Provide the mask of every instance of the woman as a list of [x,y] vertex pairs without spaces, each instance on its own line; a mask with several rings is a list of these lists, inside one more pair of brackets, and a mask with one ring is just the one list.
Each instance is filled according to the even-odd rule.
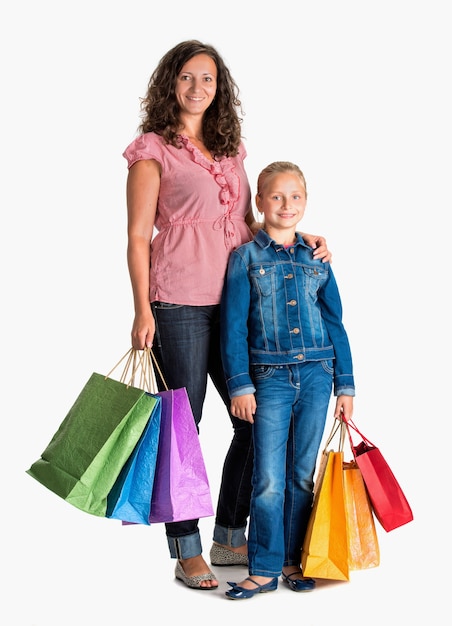
[[[243,162],[247,153],[241,139],[241,127],[239,91],[223,59],[212,46],[193,40],[180,43],[166,53],[151,76],[146,95],[142,102],[142,121],[139,135],[123,152],[129,167],[127,186],[128,223],[128,264],[133,293],[135,313],[132,330],[132,346],[138,350],[151,345],[169,388],[186,387],[197,427],[200,423],[209,375],[228,410],[229,402],[220,355],[219,306],[229,253],[239,245],[250,240],[255,229],[249,185]],[[224,464],[215,522],[211,561],[215,565],[247,565],[247,550],[245,532],[251,494],[252,448],[250,424],[235,418],[229,413],[234,429],[234,436]],[[189,587],[204,590],[215,589],[219,584],[203,557],[197,519],[165,524],[171,558],[177,558],[175,576]],[[304,236],[306,242],[314,248],[316,258],[329,261],[330,255],[322,237]],[[159,233],[153,238],[154,226]]]

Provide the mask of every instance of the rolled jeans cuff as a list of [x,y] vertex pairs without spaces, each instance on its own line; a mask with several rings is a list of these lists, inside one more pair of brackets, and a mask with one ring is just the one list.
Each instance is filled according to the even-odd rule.
[[202,555],[202,546],[199,531],[188,535],[177,537],[173,537],[167,536],[168,544],[171,558],[175,558],[183,560],[197,556]]
[[246,526],[239,528],[228,528],[215,524],[213,537],[213,541],[221,545],[233,548],[237,548],[243,546],[247,542],[245,534]]

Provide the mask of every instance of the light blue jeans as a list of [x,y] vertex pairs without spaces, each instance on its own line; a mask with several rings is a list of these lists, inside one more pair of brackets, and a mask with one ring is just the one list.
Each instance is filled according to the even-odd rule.
[[300,565],[301,551],[313,501],[313,479],[318,453],[322,438],[332,389],[333,366],[332,361],[312,361],[301,364],[278,366],[253,366],[252,376],[256,389],[257,408],[253,424],[254,461],[248,543],[249,569],[250,574],[271,577],[280,576],[283,566]]

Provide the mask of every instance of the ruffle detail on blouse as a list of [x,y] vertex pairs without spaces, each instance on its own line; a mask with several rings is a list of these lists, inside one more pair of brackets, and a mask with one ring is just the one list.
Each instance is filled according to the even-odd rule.
[[219,197],[220,203],[224,209],[223,215],[214,222],[214,229],[219,230],[224,228],[225,243],[226,247],[234,247],[235,229],[234,223],[231,218],[239,198],[240,190],[240,179],[235,170],[235,166],[232,160],[224,156],[219,160],[209,161],[199,149],[184,135],[179,135],[179,140],[191,154],[194,161],[195,162],[209,171],[212,175],[220,188]]

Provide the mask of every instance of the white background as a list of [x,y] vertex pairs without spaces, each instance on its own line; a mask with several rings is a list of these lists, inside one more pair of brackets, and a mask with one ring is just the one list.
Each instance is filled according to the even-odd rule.
[[[1,134],[2,372],[2,582],[1,622],[10,626],[47,626],[151,624],[158,620],[199,625],[235,620],[298,621],[306,625],[407,623],[413,619],[445,624],[450,559],[449,486],[445,478],[450,412],[450,314],[449,227],[451,203],[451,26],[447,1],[328,1],[186,2],[80,0],[76,3],[21,0],[2,7],[0,47],[2,63]],[[254,193],[257,173],[273,159],[294,160],[303,168],[308,184],[308,205],[302,230],[325,235],[334,256],[333,266],[342,294],[345,322],[353,350],[357,389],[354,421],[381,448],[412,505],[415,521],[388,534],[378,526],[382,564],[373,570],[353,573],[349,583],[321,583],[313,594],[295,594],[285,588],[242,604],[225,599],[226,580],[241,580],[246,570],[215,570],[221,582],[219,591],[205,594],[175,584],[162,526],[122,528],[119,522],[88,516],[67,504],[24,473],[44,449],[93,370],[106,373],[129,348],[133,309],[126,263],[125,148],[135,136],[139,120],[139,99],[145,93],[149,76],[163,54],[178,42],[193,37],[214,45],[223,54],[239,87],[245,115],[243,130],[248,151],[247,168]],[[228,417],[210,389],[200,433],[215,502],[222,461],[232,434]],[[205,557],[210,549],[213,518],[200,521]]]

